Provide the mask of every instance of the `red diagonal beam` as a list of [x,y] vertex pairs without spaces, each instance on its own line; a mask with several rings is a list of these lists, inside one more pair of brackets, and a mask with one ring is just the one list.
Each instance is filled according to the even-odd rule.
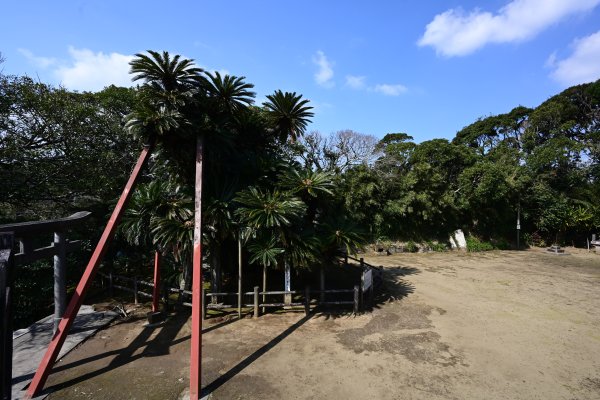
[[56,360],[70,328],[80,308],[87,290],[94,277],[103,255],[113,237],[119,221],[123,213],[125,206],[132,194],[135,186],[139,178],[141,171],[147,162],[153,148],[153,143],[145,146],[141,153],[130,177],[109,220],[89,262],[60,322],[57,330],[41,362],[25,395],[25,399],[30,399],[35,396],[42,390],[52,368]]

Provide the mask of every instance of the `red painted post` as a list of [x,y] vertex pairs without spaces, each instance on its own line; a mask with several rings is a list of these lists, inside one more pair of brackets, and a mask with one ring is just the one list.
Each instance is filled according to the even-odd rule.
[[160,259],[161,253],[157,250],[155,251],[154,264],[154,280],[153,295],[152,308],[152,312],[159,312],[160,283]]
[[192,287],[192,328],[191,343],[190,366],[190,400],[199,400],[201,392],[201,375],[202,327],[202,304],[203,300],[201,295],[202,289],[202,262],[201,241],[202,237],[201,226],[201,208],[202,178],[203,140],[202,136],[198,136],[197,141],[196,158],[195,169],[196,167],[195,184],[195,215],[193,256]]
[[131,196],[138,179],[141,171],[147,162],[153,148],[153,142],[149,145],[146,145],[142,151],[126,185],[98,243],[90,260],[61,320],[54,336],[41,362],[25,395],[24,399],[30,399],[38,394],[42,390],[52,368],[56,360],[70,328],[80,308],[87,290],[93,279],[102,257],[108,247],[108,245],[113,236],[123,212],[126,204]]

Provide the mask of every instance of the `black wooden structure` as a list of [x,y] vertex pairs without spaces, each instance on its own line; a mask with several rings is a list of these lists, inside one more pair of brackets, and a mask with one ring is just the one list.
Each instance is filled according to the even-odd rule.
[[[13,283],[15,274],[15,266],[27,264],[37,260],[54,257],[54,301],[55,305],[54,318],[54,331],[66,308],[66,253],[80,246],[80,241],[70,241],[65,238],[67,230],[74,228],[90,215],[90,212],[82,211],[62,219],[28,222],[0,225],[0,321],[2,325],[0,329],[0,385],[1,400],[10,400],[11,396],[13,333],[12,302]],[[33,249],[33,239],[45,234],[53,234],[53,241],[49,246]],[[19,251],[15,252],[16,242],[18,242]]]

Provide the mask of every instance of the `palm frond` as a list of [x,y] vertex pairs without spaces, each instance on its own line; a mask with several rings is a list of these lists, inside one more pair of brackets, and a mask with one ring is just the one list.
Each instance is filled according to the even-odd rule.
[[242,206],[235,211],[242,223],[249,226],[257,228],[263,228],[287,226],[291,225],[292,221],[302,216],[306,210],[306,205],[298,198],[286,192],[282,192],[277,190],[269,191],[263,191],[255,187],[252,187],[239,193],[234,200]]
[[315,198],[320,193],[326,193],[330,195],[333,195],[332,189],[334,188],[333,175],[327,172],[320,172],[307,169],[302,170],[292,169],[288,169],[279,175],[279,180],[282,187],[291,191],[296,194],[305,193]]
[[267,96],[268,101],[263,104],[266,109],[274,129],[282,140],[289,138],[293,141],[303,135],[310,120],[315,114],[310,111],[314,108],[308,105],[309,100],[303,99],[301,95],[298,95],[294,92],[284,92],[277,90],[272,94]]

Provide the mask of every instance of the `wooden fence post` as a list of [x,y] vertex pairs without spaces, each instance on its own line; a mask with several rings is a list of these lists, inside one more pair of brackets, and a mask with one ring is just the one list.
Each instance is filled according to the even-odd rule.
[[259,316],[259,287],[255,285],[254,290],[253,296],[254,300],[254,318],[258,318]]
[[360,260],[360,264],[361,268],[365,269],[364,268],[365,264],[364,262],[364,258],[361,257]]
[[354,314],[358,314],[359,310],[359,287],[360,286],[356,285],[354,287]]
[[348,256],[347,252],[344,256],[344,266],[347,267],[348,265]]
[[138,281],[136,276],[134,276],[133,281],[134,300],[134,304],[138,304]]
[[66,236],[64,231],[54,232],[54,238],[53,245],[56,249],[56,253],[53,258],[54,264],[54,308],[53,331],[55,333],[66,308],[67,303],[66,296],[66,271],[67,267],[66,262]]
[[308,286],[306,286],[305,291],[305,313],[307,316],[310,312],[310,287]]

